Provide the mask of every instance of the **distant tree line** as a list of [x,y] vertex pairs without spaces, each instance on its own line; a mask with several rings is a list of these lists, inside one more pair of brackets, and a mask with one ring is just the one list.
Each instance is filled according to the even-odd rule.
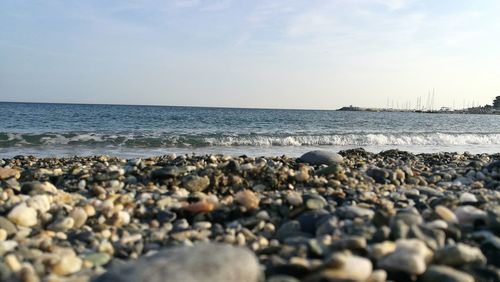
[[493,102],[493,108],[498,109],[500,109],[500,96],[497,96]]

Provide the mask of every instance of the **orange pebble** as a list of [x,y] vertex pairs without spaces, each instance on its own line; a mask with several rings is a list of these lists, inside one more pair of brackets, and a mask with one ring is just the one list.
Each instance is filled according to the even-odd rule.
[[209,212],[213,211],[215,207],[214,204],[207,201],[198,201],[200,202],[193,203],[188,205],[184,207],[184,210],[195,213],[202,212]]

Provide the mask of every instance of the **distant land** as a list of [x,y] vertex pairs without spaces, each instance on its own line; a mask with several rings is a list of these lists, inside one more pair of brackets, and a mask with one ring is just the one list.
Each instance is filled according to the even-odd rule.
[[439,109],[434,109],[431,107],[422,107],[409,109],[391,108],[369,108],[353,106],[352,105],[340,108],[336,111],[354,111],[377,112],[404,112],[427,113],[436,113],[459,114],[496,114],[500,115],[500,96],[497,96],[493,101],[492,105],[479,106],[460,109],[452,109],[448,107],[442,107]]

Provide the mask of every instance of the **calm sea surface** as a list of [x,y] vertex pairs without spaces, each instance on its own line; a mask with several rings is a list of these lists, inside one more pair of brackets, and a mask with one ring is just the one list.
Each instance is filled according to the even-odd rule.
[[208,108],[103,105],[0,103],[0,157],[31,154],[39,156],[88,155],[103,154],[133,157],[177,153],[195,153],[199,154],[212,153],[260,155],[284,155],[297,156],[314,148],[337,150],[360,147],[374,152],[394,148],[418,152],[461,151],[496,153],[500,152],[500,115],[463,115],[399,113],[345,112],[329,111]]

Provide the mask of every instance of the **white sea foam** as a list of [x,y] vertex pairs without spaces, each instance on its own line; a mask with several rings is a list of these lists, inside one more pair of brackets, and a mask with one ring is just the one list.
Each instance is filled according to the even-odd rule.
[[500,144],[500,134],[455,134],[432,133],[428,134],[356,134],[334,135],[296,136],[286,136],[282,137],[276,136],[248,136],[205,138],[205,142],[213,146],[237,146],[241,145],[246,146],[319,146],[324,145],[347,146],[385,146],[389,145],[400,146],[407,146],[416,145],[429,146],[434,145],[438,146],[461,145],[477,145]]
[[308,135],[240,135],[229,136],[175,135],[154,133],[150,134],[116,134],[84,133],[80,134],[70,133],[65,134],[57,133],[29,134],[7,133],[0,141],[0,147],[6,148],[11,147],[69,145],[80,145],[90,147],[104,145],[131,147],[155,148],[160,147],[174,147],[247,146],[265,147],[272,146],[392,146],[456,146],[479,145],[500,145],[500,134],[496,133],[487,134],[465,133],[426,133],[398,134],[392,133],[348,134]]

